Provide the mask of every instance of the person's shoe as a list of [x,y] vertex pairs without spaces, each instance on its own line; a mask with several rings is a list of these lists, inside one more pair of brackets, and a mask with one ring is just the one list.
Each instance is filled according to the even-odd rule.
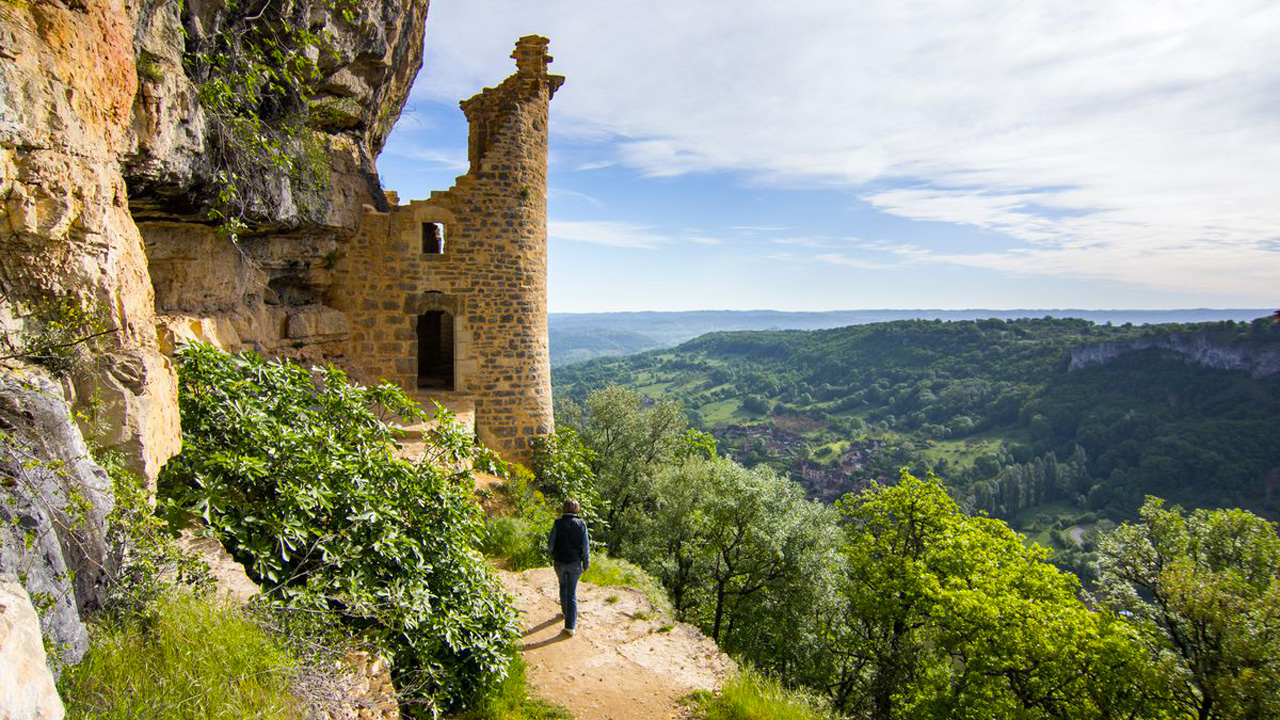
[[571,637],[575,635],[576,630],[573,628],[569,628],[565,627],[563,632],[567,635]]

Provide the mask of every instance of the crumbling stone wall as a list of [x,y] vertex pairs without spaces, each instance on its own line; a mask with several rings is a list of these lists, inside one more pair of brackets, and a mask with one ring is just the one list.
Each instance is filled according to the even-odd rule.
[[[517,72],[495,88],[488,88],[461,105],[470,123],[470,169],[451,189],[385,212],[368,211],[359,234],[340,251],[330,303],[347,314],[352,328],[347,363],[364,381],[387,379],[414,394],[456,403],[460,398],[474,401],[475,429],[481,440],[510,460],[528,462],[531,440],[549,434],[553,425],[550,365],[546,312],[546,193],[549,101],[564,79],[547,73],[547,38],[527,35],[516,43]],[[418,318],[430,311],[445,312],[453,320],[453,388],[418,388]],[[444,229],[442,253],[424,252],[423,223],[439,223]]]

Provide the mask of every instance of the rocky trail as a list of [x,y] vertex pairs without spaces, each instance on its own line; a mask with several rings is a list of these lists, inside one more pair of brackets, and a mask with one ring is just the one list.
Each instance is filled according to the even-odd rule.
[[577,720],[654,720],[678,717],[681,713],[677,700],[695,690],[717,689],[735,670],[733,661],[719,651],[714,642],[692,626],[672,621],[637,589],[580,584],[578,631],[572,638],[562,633],[556,578],[551,568],[537,568],[517,573],[501,572],[502,582],[522,613],[523,640],[520,645],[533,695],[568,708]]

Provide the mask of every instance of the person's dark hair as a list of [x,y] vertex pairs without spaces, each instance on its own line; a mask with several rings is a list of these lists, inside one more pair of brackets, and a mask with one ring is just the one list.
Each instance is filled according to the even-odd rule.
[[577,514],[580,509],[580,505],[578,501],[573,499],[566,499],[563,504],[562,509],[562,513],[570,513]]

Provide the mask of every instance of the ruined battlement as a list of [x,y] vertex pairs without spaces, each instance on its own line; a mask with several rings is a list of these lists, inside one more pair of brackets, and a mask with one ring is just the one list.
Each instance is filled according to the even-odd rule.
[[529,35],[516,42],[517,73],[460,104],[470,123],[470,170],[447,191],[433,192],[429,199],[400,204],[397,197],[387,213],[367,209],[363,224],[336,264],[330,303],[348,316],[352,327],[346,365],[364,381],[390,380],[424,402],[436,400],[449,407],[474,407],[475,429],[481,440],[510,460],[528,463],[531,440],[549,434],[553,427],[550,364],[546,312],[546,200],[549,102],[565,78],[547,74],[547,39]]

